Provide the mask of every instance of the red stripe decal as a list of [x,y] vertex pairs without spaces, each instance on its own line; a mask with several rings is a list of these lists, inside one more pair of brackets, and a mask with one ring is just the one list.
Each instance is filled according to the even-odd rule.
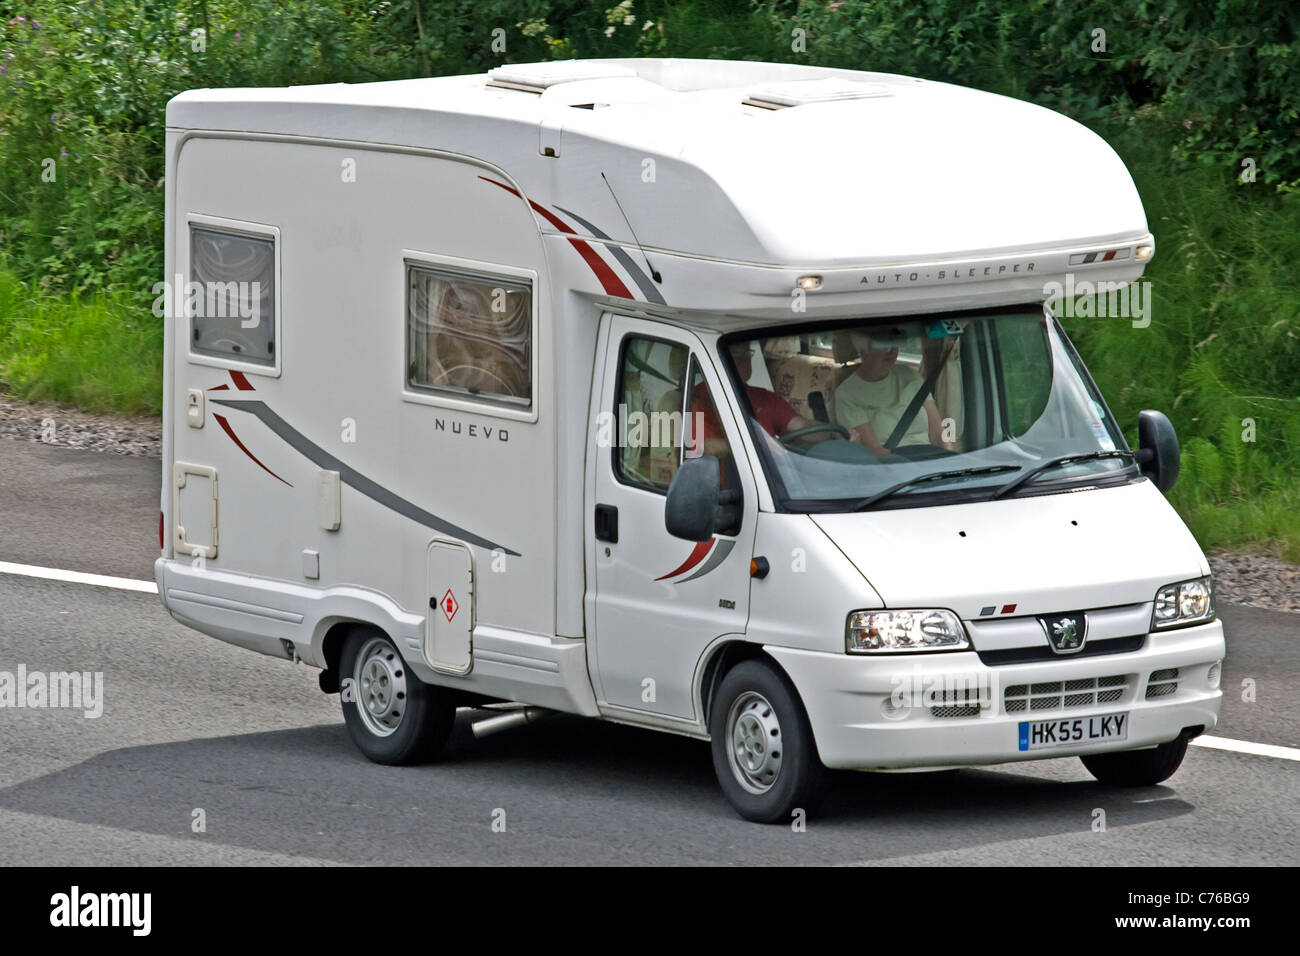
[[[629,299],[635,299],[631,292],[612,269],[591,247],[586,241],[578,238],[567,239],[592,270],[606,292],[611,295]],[[530,207],[560,231],[572,237],[576,235],[575,230],[537,203],[529,200]],[[518,191],[506,184],[481,176],[480,179],[498,186],[517,196],[521,196]]]
[[245,391],[254,390],[253,386],[250,384],[242,372],[230,370],[230,374],[237,389],[241,391]]
[[613,296],[629,299],[635,298],[624,284],[603,259],[583,240],[570,238],[569,241],[591,268],[607,293]]
[[1016,604],[1008,604],[1003,606],[1000,613],[1005,614],[1011,613],[1015,611],[1017,606]]
[[479,176],[480,179],[484,181],[498,186],[518,197],[520,196],[519,192],[512,187],[508,185],[484,176]]
[[208,390],[214,391],[225,390],[229,390],[229,385],[225,383],[217,386],[210,387]]
[[697,543],[685,562],[676,569],[654,580],[659,581],[685,573],[700,563],[713,547],[717,539],[712,537],[711,540]]
[[1102,261],[1109,261],[1113,259],[1116,254],[1116,250],[1112,250],[1105,253]]
[[[214,413],[213,416],[220,426],[245,455],[265,471],[292,488],[294,486],[272,471],[250,452],[235,434],[229,424],[226,418],[220,414]],[[232,371],[232,375],[238,374]]]

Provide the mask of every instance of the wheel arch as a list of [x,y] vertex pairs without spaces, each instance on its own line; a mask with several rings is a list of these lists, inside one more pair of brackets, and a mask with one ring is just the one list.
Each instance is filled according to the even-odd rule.
[[698,688],[700,711],[704,728],[707,733],[712,712],[711,708],[717,687],[727,672],[745,660],[762,660],[770,665],[790,683],[802,706],[802,698],[788,672],[762,645],[735,636],[719,642],[707,652],[704,659]]

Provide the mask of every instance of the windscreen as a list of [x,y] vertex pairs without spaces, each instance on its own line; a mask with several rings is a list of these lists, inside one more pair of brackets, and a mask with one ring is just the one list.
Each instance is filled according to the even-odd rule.
[[896,507],[993,496],[1002,488],[1008,493],[1041,492],[1087,479],[1130,480],[1137,475],[1123,436],[1056,321],[1040,310],[825,324],[780,334],[769,331],[723,339],[722,353],[736,383],[743,383],[742,404],[775,493],[792,510],[837,511],[874,506]]

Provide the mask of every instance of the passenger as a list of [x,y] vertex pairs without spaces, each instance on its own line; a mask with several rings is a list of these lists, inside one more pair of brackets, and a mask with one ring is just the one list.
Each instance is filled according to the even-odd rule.
[[[854,331],[850,336],[861,360],[854,372],[835,391],[836,416],[840,424],[849,429],[854,439],[880,458],[892,454],[884,445],[924,381],[918,373],[897,363],[898,345],[884,347],[867,333]],[[927,397],[921,410],[913,418],[897,445],[930,445],[948,449],[949,445],[943,441],[941,419],[934,398]]]

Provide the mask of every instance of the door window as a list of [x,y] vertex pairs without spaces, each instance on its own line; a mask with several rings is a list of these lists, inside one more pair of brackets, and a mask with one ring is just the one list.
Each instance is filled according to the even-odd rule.
[[683,457],[714,454],[725,467],[730,458],[730,448],[702,370],[683,344],[640,336],[625,338],[620,355],[614,414],[614,470],[621,482],[665,494]]

